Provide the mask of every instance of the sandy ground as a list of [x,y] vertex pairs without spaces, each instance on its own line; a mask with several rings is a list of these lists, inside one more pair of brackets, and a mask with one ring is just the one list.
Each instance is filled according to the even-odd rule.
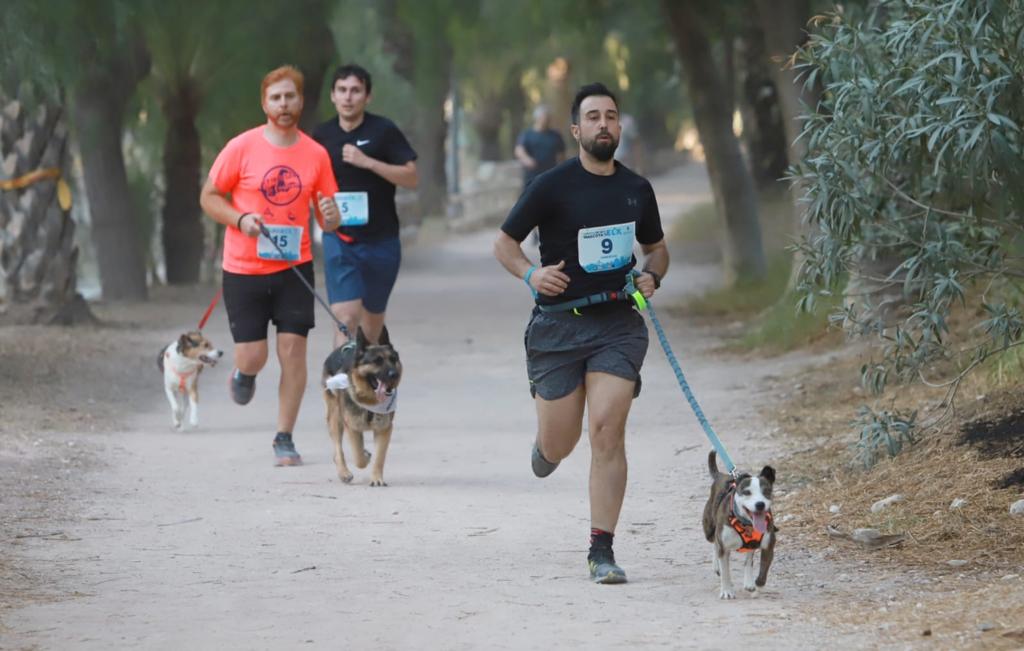
[[[396,427],[385,473],[389,488],[369,488],[366,470],[347,486],[336,479],[317,383],[319,361],[329,352],[330,331],[322,314],[311,339],[311,378],[295,436],[306,466],[272,468],[271,442],[276,410],[276,362],[260,374],[255,401],[243,409],[230,402],[226,389],[230,361],[203,375],[199,431],[174,433],[151,358],[130,360],[122,405],[114,399],[116,431],[91,433],[86,426],[40,438],[24,433],[10,439],[0,467],[21,473],[12,491],[23,506],[13,518],[10,499],[0,535],[16,568],[2,577],[23,586],[1,611],[0,647],[14,649],[271,649],[294,648],[456,649],[733,648],[740,639],[762,649],[877,648],[885,640],[873,622],[833,627],[816,615],[822,603],[835,607],[851,596],[888,589],[865,569],[845,567],[819,550],[789,545],[783,532],[766,590],[721,602],[699,522],[708,485],[705,464],[708,443],[684,401],[653,334],[644,374],[644,390],[628,422],[629,486],[616,541],[617,557],[631,579],[625,586],[590,584],[585,565],[589,519],[586,491],[589,455],[586,439],[550,478],[537,480],[528,467],[536,420],[525,377],[522,334],[530,307],[529,293],[492,260],[490,231],[459,236],[429,234],[407,252],[389,316],[390,331],[406,367]],[[665,325],[705,410],[742,467],[775,464],[785,491],[784,441],[755,415],[769,397],[764,383],[809,363],[805,354],[762,360],[716,358],[710,352],[719,340],[715,331],[673,319]],[[689,166],[654,180],[666,221],[709,197],[703,170]],[[666,305],[716,282],[717,271],[677,258],[657,300]],[[196,320],[204,305],[194,300],[181,305],[175,318],[129,330],[128,337],[152,339],[152,352]],[[48,506],[32,513],[33,478],[41,477],[37,459],[66,466],[52,475]],[[223,310],[217,310],[206,331],[222,347],[230,343]],[[109,328],[88,334],[100,340],[123,335]],[[734,562],[734,582],[741,584],[741,570]]]

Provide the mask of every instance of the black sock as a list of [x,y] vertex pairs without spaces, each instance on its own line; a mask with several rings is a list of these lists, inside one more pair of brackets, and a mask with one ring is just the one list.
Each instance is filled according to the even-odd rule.
[[610,532],[597,528],[591,528],[590,543],[590,550],[591,554],[598,550],[611,550],[613,542],[614,534]]
[[289,442],[292,440],[292,436],[291,432],[282,432],[278,431],[275,437],[275,442]]

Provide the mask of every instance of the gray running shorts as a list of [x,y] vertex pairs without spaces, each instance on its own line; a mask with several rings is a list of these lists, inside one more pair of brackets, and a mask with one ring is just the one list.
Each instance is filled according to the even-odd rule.
[[625,302],[596,305],[582,309],[580,316],[569,312],[542,312],[536,307],[527,326],[524,338],[531,395],[546,400],[553,400],[564,397],[576,389],[584,380],[587,372],[602,372],[635,381],[634,397],[639,395],[641,387],[640,371],[649,343],[647,327],[642,316]]

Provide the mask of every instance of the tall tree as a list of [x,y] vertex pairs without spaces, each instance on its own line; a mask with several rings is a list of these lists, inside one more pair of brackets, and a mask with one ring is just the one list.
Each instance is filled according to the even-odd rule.
[[766,264],[758,215],[758,202],[756,188],[732,128],[733,104],[731,89],[722,80],[730,76],[715,59],[710,35],[709,12],[701,12],[692,3],[663,0],[661,5],[665,11],[687,81],[695,121],[706,156],[708,173],[711,182],[716,208],[725,226],[723,257],[727,284],[742,279],[760,280],[765,272]]

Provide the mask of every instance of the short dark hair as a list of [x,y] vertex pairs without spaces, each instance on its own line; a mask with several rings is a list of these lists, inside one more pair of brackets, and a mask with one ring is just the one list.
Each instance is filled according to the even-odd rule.
[[578,89],[573,102],[571,110],[571,118],[572,124],[579,124],[579,112],[582,101],[588,97],[593,96],[605,96],[610,97],[618,109],[618,100],[614,93],[608,89],[605,85],[599,82],[595,82],[583,86]]
[[331,83],[332,92],[337,81],[353,76],[360,80],[363,84],[368,95],[372,93],[372,79],[370,73],[364,68],[356,64],[351,63],[339,66],[335,69]]

